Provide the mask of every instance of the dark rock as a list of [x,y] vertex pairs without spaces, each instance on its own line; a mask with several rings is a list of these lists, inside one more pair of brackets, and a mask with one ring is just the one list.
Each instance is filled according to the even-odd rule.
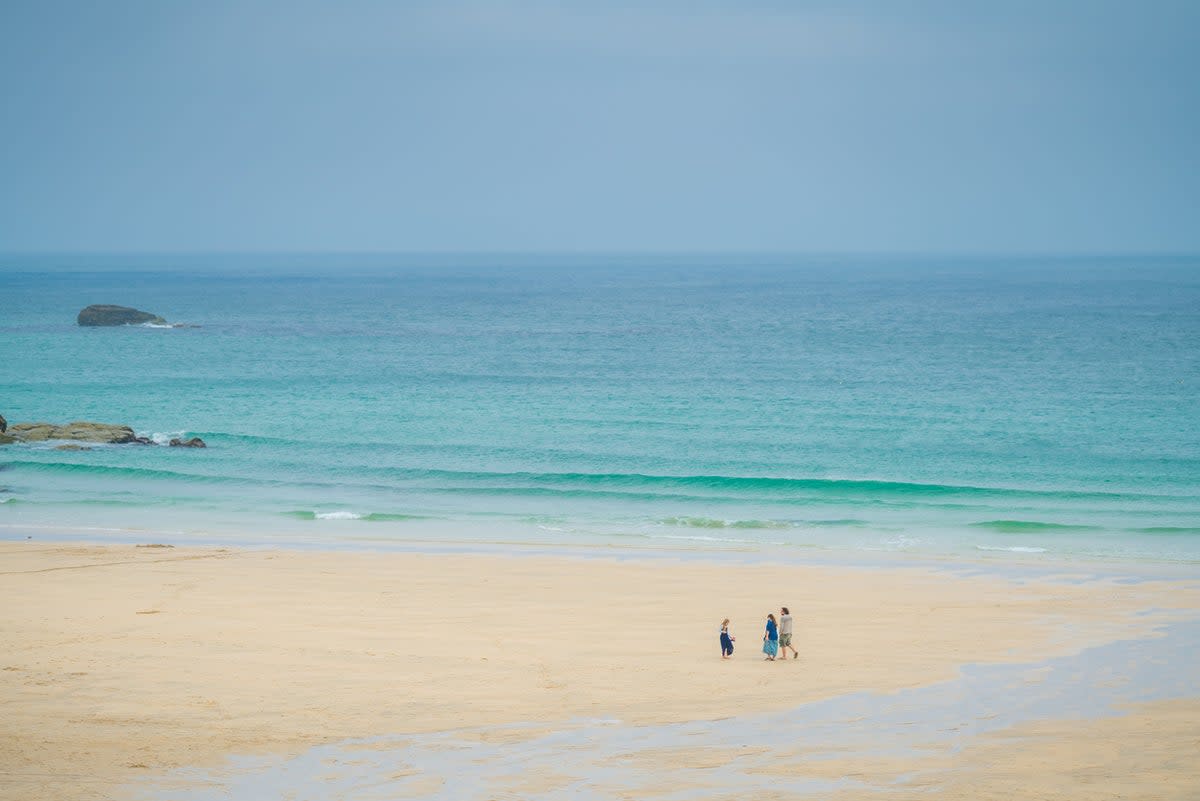
[[145,437],[135,436],[133,440],[132,439],[132,444],[147,445],[151,445],[155,444],[153,440],[149,438]]
[[4,433],[7,429],[7,422],[5,418],[0,414],[0,433]]
[[198,437],[194,437],[185,441],[178,438],[171,439],[168,446],[175,447],[182,447],[203,448],[207,447],[203,440]]
[[91,451],[92,448],[75,444],[63,444],[55,447],[55,450],[64,451]]
[[114,305],[90,305],[79,312],[77,319],[78,326],[111,326],[134,325],[149,323],[161,325],[167,325],[166,320],[159,316],[133,308]]

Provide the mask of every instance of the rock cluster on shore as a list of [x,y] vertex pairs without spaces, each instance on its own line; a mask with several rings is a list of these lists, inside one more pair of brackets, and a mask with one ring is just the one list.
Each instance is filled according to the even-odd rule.
[[[99,444],[131,444],[154,445],[154,441],[148,438],[137,436],[131,427],[84,421],[77,421],[62,425],[41,422],[33,423],[20,423],[7,426],[7,433],[0,433],[0,444],[10,444],[16,442],[41,442],[59,440]],[[197,436],[187,440],[173,439],[169,445],[179,447],[206,447],[205,443]],[[59,446],[64,450],[72,446]]]

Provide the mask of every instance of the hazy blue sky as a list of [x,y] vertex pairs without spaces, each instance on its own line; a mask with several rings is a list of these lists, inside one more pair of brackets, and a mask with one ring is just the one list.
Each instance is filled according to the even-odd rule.
[[248,2],[0,1],[0,250],[532,250],[1059,251],[1200,250],[1200,1],[782,2]]

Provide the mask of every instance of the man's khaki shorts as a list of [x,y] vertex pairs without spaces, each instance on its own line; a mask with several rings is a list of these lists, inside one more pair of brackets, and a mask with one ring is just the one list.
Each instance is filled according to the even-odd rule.
[[792,633],[788,633],[786,634],[781,634],[779,640],[779,647],[782,648],[791,647]]

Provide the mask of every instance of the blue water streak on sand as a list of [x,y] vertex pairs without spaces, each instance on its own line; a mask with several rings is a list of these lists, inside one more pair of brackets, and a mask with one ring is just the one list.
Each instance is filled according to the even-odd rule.
[[[635,795],[649,787],[674,789],[655,798],[680,799],[750,795],[770,790],[814,798],[836,790],[868,786],[856,781],[773,775],[762,772],[784,753],[792,768],[823,760],[875,756],[911,758],[916,771],[931,747],[955,754],[979,735],[1037,721],[1121,715],[1128,704],[1200,695],[1200,676],[1194,671],[1194,655],[1200,652],[1200,619],[1163,623],[1151,637],[1113,642],[1067,656],[1032,663],[967,665],[955,680],[889,694],[854,693],[768,714],[655,726],[629,726],[613,720],[575,720],[551,724],[522,724],[359,739],[315,747],[292,759],[234,757],[220,770],[184,770],[141,782],[134,790],[145,801],[207,801],[228,798],[302,797],[314,801],[345,798],[483,799],[490,798],[602,799],[623,793]],[[701,749],[704,766],[681,766],[672,749]],[[522,793],[521,781],[538,773],[557,780],[550,786]],[[803,661],[761,668],[804,672]]]

